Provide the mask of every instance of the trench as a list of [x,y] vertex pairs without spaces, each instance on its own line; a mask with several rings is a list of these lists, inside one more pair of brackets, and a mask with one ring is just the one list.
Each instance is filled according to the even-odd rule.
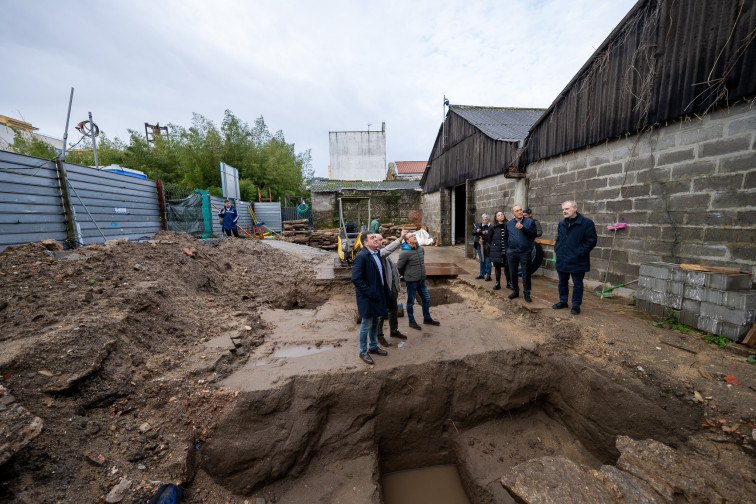
[[[367,372],[364,367],[320,373],[296,375],[275,386],[242,392],[233,406],[219,422],[212,439],[202,446],[199,465],[220,485],[238,495],[252,495],[277,485],[278,490],[295,481],[315,481],[306,494],[307,502],[333,502],[341,499],[340,491],[363,492],[361,500],[353,495],[351,502],[383,502],[387,504],[406,502],[392,495],[408,496],[404,490],[419,485],[423,479],[431,482],[430,489],[459,475],[459,484],[470,503],[516,502],[501,485],[500,477],[520,462],[547,455],[562,455],[592,469],[617,461],[616,437],[621,434],[637,439],[652,438],[673,447],[682,445],[699,420],[681,398],[650,390],[648,385],[599,366],[586,357],[564,350],[570,335],[561,334],[561,339],[533,346],[498,349],[447,359],[437,359]],[[448,305],[461,306],[476,302],[465,293],[440,281],[431,286],[432,306]],[[447,489],[446,500],[431,500],[438,503],[463,502]]]

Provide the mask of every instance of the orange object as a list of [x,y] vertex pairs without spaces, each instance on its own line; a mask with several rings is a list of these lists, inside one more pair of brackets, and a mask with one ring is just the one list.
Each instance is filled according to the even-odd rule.
[[725,376],[724,379],[727,383],[734,385],[740,385],[741,383],[732,375],[727,375],[729,376]]
[[191,250],[187,248],[184,248],[182,249],[187,255],[192,256],[193,254]]

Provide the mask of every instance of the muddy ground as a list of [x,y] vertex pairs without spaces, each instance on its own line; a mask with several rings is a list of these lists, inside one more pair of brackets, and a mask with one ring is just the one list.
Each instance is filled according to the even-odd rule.
[[[626,299],[587,298],[580,317],[549,309],[558,296],[552,279],[535,278],[533,304],[506,300],[507,290],[491,291],[491,283],[473,280],[472,275],[430,281],[433,317],[443,325],[414,331],[400,317],[400,329],[410,337],[406,342],[394,338],[388,354],[370,368],[357,359],[355,304],[350,282],[328,278],[334,254],[292,244],[238,239],[198,241],[187,235],[163,232],[145,243],[119,242],[57,253],[33,243],[0,253],[0,427],[7,438],[14,427],[8,413],[21,406],[42,422],[42,430],[0,467],[0,501],[23,503],[101,502],[124,477],[131,483],[121,502],[146,502],[161,482],[181,482],[186,490],[183,502],[330,502],[380,502],[380,474],[435,464],[456,463],[473,502],[514,502],[498,480],[514,466],[534,458],[559,454],[589,468],[614,463],[619,453],[614,445],[617,434],[656,440],[728,469],[749,484],[754,484],[756,365],[748,362],[749,350],[732,344],[723,349],[705,342],[703,334],[656,327]],[[427,262],[455,262],[472,273],[478,266],[452,247],[427,249]]]

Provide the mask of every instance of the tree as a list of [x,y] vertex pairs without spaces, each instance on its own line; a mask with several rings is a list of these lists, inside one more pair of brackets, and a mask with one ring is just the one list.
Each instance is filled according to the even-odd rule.
[[58,153],[56,149],[50,145],[36,138],[32,133],[24,131],[14,127],[11,127],[14,133],[14,141],[10,148],[15,152],[31,156],[47,159],[53,159],[57,157]]

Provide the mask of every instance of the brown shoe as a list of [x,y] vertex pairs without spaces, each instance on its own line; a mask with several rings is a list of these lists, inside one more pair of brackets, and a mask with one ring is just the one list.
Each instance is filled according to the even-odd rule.
[[376,349],[370,349],[367,351],[371,354],[374,354],[383,356],[387,356],[388,354],[388,352],[384,350],[379,347],[374,348]]
[[360,353],[360,358],[366,363],[372,365],[374,364],[374,362],[371,356],[367,353]]
[[409,327],[417,330],[421,330],[421,328],[419,324],[418,324],[414,321],[410,321],[409,323]]
[[406,340],[407,338],[408,337],[397,330],[390,333],[390,336],[396,338],[403,339],[401,340]]
[[422,322],[427,325],[437,326],[440,326],[440,322],[436,321],[432,319],[426,319]]
[[390,347],[391,345],[391,343],[387,341],[383,335],[381,335],[377,337],[377,340],[379,344],[385,347]]

